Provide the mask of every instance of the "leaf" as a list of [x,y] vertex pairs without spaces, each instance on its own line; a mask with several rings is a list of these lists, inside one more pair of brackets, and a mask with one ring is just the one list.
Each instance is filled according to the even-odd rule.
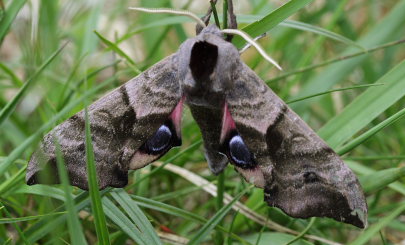
[[[264,17],[260,20],[248,25],[242,29],[245,32],[254,37],[258,36],[268,31],[284,20],[290,16],[294,14],[299,10],[304,7],[308,4],[314,0],[291,0],[282,6],[273,11],[269,14]],[[240,36],[236,36],[233,40],[233,44],[238,48],[240,48],[244,45],[245,41]]]
[[[258,245],[268,245],[270,240],[271,241],[270,245],[284,245],[290,241],[295,238],[295,236],[287,234],[276,232],[263,232],[261,235],[261,238],[257,244]],[[255,233],[257,234],[250,235],[245,238],[252,243],[256,243],[258,236],[261,234]],[[301,239],[295,242],[291,244],[293,245],[309,245],[313,243],[311,243]]]
[[51,213],[42,215],[30,216],[14,218],[0,218],[0,224],[8,224],[10,223],[23,222],[38,219],[46,217],[53,216],[57,215],[66,214],[66,212],[54,212],[56,213]]
[[375,172],[371,174],[364,176],[360,176],[359,179],[363,188],[364,192],[369,194],[384,188],[390,184],[405,176],[405,167],[400,167],[402,168],[391,168]]
[[25,4],[26,0],[12,0],[14,1],[9,1],[10,3],[8,7],[3,13],[3,17],[0,21],[0,46],[2,42],[10,27],[18,13],[23,6]]
[[[354,172],[359,173],[363,175],[369,175],[377,173],[377,171],[353,161],[348,161],[346,160],[345,162]],[[390,184],[387,186],[405,196],[405,187],[402,183],[396,182],[394,182]]]
[[28,90],[28,88],[32,86],[36,80],[36,79],[42,72],[54,59],[63,49],[66,45],[67,43],[64,44],[48,58],[39,68],[35,73],[35,74],[28,79],[21,88],[11,101],[7,103],[5,107],[0,111],[0,128],[2,124],[13,112],[17,104],[21,100],[23,96]]
[[405,60],[393,68],[389,72],[379,79],[376,83],[383,83],[383,86],[372,87],[368,89],[347,106],[345,108],[340,114],[333,118],[318,131],[318,134],[333,148],[335,148],[343,143],[364,127],[389,107],[405,95]]
[[402,118],[405,114],[405,108],[398,112],[388,118],[374,127],[351,141],[336,151],[338,154],[342,155],[350,151],[354,148],[362,143],[380,131],[386,127],[387,127]]
[[58,174],[64,194],[67,213],[67,220],[69,232],[72,244],[77,245],[83,244],[87,244],[86,240],[84,236],[82,227],[79,221],[75,207],[75,204],[71,195],[71,191],[72,189],[70,185],[68,176],[64,161],[61,150],[60,145],[55,136],[54,138],[55,147],[57,162],[57,166]]
[[338,41],[347,45],[353,46],[358,48],[364,51],[364,47],[363,47],[356,42],[336,33],[320,27],[305,23],[297,21],[291,20],[286,20],[282,22],[281,21],[280,26],[284,26],[289,27],[300,30],[310,32],[312,32],[319,35],[327,37],[334,40]]
[[[46,217],[42,218],[36,223],[32,225],[24,232],[27,236],[28,240],[33,243],[40,239],[49,233],[50,233],[63,222],[65,222],[67,215],[63,214],[56,218],[52,218]],[[74,201],[76,204],[75,208],[77,212],[90,204],[90,201],[88,197],[88,193],[82,192],[81,194],[75,197]],[[60,212],[66,209],[64,204],[55,210],[55,212]]]
[[102,199],[105,212],[108,217],[124,232],[138,244],[142,244],[149,245],[149,241],[134,223],[132,223],[130,219],[122,212],[119,209],[109,198],[105,197]]
[[135,62],[123,51],[114,43],[110,41],[105,38],[100,34],[96,31],[93,32],[98,36],[100,40],[115,52],[126,60],[134,71],[138,74],[142,73],[141,72],[141,70],[137,67]]
[[123,189],[111,192],[111,196],[120,204],[120,206],[124,209],[131,219],[145,236],[148,240],[149,244],[161,244],[161,242],[153,227],[150,222],[139,207]]
[[[290,99],[307,96],[318,91],[325,91],[341,81],[365,60],[369,59],[370,56],[364,55],[339,62],[329,66],[329,67],[310,80],[304,85],[298,94]],[[368,33],[361,37],[357,43],[367,49],[388,41],[397,36],[398,30],[402,28],[405,20],[405,1],[399,1],[392,9],[390,13],[389,13],[372,28]],[[318,98],[313,98],[313,99],[292,105],[291,108],[299,114],[304,112],[310,104],[316,102]],[[349,55],[355,52],[355,48],[349,47],[343,53],[337,56],[342,56]],[[339,145],[332,145],[335,146]]]
[[87,174],[88,184],[92,210],[98,241],[100,244],[104,244],[106,245],[110,244],[109,238],[109,234],[107,226],[100,195],[98,184],[97,173],[95,164],[91,133],[89,117],[87,107],[85,107],[85,136],[86,154]]
[[188,245],[190,245],[199,244],[214,228],[223,218],[231,209],[234,204],[243,196],[243,194],[247,192],[250,188],[246,188],[246,189],[237,195],[236,195],[234,199],[226,205],[221,208],[197,233],[197,234],[193,236],[193,238],[189,241]]

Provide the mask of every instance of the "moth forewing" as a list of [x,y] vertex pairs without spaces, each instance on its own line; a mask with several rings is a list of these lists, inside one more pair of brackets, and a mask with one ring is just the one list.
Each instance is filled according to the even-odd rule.
[[[94,102],[89,108],[89,119],[91,127],[92,137],[99,186],[102,190],[108,186],[115,187],[124,187],[128,181],[128,170],[139,168],[157,159],[172,147],[178,145],[180,141],[179,134],[180,126],[179,116],[172,113],[181,100],[182,95],[177,77],[176,55],[172,55],[153,66],[138,76]],[[60,143],[65,163],[68,171],[71,184],[84,189],[88,189],[86,169],[84,139],[84,111],[76,114],[55,128],[45,136],[40,148],[31,158],[28,165],[26,178],[28,185],[40,183],[37,177],[44,167],[37,159],[41,151],[45,157],[44,164],[55,166],[56,157],[51,135],[55,135]],[[165,140],[152,140],[156,134],[163,136]],[[144,147],[148,140],[153,141],[149,147]],[[154,152],[152,148],[160,148]],[[160,131],[163,125],[167,126]]]

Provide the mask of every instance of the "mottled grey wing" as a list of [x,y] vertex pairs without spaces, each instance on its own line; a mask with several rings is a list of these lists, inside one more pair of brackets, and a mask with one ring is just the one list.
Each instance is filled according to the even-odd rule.
[[[108,186],[117,187],[124,187],[128,181],[128,170],[140,168],[157,159],[172,147],[181,144],[180,125],[182,101],[180,87],[177,75],[176,54],[168,57],[133,79],[98,100],[89,106],[89,118],[97,172],[100,190]],[[85,146],[85,120],[83,110],[56,127],[44,137],[41,147],[34,153],[29,162],[27,170],[26,180],[29,185],[40,183],[59,183],[56,167],[55,137],[59,142],[69,176],[71,184],[84,189],[88,189]],[[44,172],[50,172],[51,176],[42,176]]]
[[[348,168],[334,151],[296,114],[276,95],[265,84],[251,69],[241,62],[235,74],[235,85],[227,94],[226,102],[227,106],[223,122],[228,125],[222,134],[221,140],[230,159],[237,171],[241,173],[247,180],[264,189],[265,193],[265,201],[271,206],[279,207],[290,216],[299,218],[318,217],[328,217],[360,227],[365,227],[367,223],[367,205],[360,185],[354,173]],[[244,144],[248,148],[244,150]]]

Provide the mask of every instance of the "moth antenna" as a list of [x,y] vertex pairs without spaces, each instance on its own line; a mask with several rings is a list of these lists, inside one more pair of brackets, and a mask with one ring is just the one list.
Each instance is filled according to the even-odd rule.
[[[252,46],[249,42],[248,44],[247,44],[242,48],[239,50],[240,55],[241,54],[243,53]],[[266,36],[268,34],[264,33],[258,36],[253,39],[255,42],[260,39]]]
[[129,7],[129,9],[143,12],[152,13],[165,13],[179,15],[188,17],[194,20],[200,25],[204,27],[206,27],[206,25],[198,16],[193,13],[189,11],[183,10],[179,10],[164,8],[151,8],[133,7]]
[[253,40],[255,39],[252,38],[246,33],[240,30],[234,29],[224,29],[220,32],[227,34],[235,34],[240,36],[245,39],[248,43],[255,47],[258,51],[263,57],[264,58],[275,66],[280,70],[282,70],[281,66],[276,63],[278,62],[274,61],[270,56],[269,57],[260,45]]

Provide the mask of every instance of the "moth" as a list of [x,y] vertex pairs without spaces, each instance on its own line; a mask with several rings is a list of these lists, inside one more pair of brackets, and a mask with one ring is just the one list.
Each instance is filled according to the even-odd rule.
[[[128,171],[139,169],[158,159],[173,147],[181,145],[181,116],[184,103],[188,106],[202,133],[208,166],[214,174],[219,174],[230,163],[247,181],[264,190],[264,199],[270,207],[278,207],[290,216],[298,218],[319,217],[328,217],[363,228],[367,222],[367,205],[358,179],[333,150],[258,77],[240,58],[238,50],[229,42],[224,39],[223,34],[215,25],[210,25],[202,30],[196,37],[188,39],[182,44],[177,52],[164,59],[133,79],[98,100],[88,107],[99,187],[103,189],[109,186],[119,188],[128,184]],[[47,168],[57,176],[54,136],[58,139],[72,186],[77,186],[82,189],[88,189],[85,154],[85,111],[81,111],[56,127],[44,137],[41,147],[32,155],[27,168],[26,180],[28,185],[59,180],[43,180],[38,176]]]

